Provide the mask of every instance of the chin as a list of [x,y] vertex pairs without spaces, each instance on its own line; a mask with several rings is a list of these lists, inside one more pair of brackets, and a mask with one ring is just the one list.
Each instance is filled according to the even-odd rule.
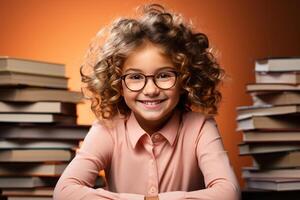
[[139,117],[144,120],[147,121],[152,122],[161,121],[167,118],[169,118],[171,112],[158,112],[160,113],[152,112],[154,113],[140,114],[139,113]]
[[151,116],[146,116],[140,115],[141,118],[146,121],[153,122],[161,120],[163,118],[165,118],[161,116],[163,115]]

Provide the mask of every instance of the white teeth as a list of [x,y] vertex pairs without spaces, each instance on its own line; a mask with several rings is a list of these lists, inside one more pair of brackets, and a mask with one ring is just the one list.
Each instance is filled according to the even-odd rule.
[[160,103],[162,101],[143,101],[144,104],[149,105],[155,105]]

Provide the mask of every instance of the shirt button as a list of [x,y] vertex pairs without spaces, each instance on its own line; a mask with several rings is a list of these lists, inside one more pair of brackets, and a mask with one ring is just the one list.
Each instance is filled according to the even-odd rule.
[[152,194],[155,194],[157,190],[156,189],[153,185],[152,187],[151,187],[149,192]]
[[158,142],[161,138],[161,136],[157,134],[155,136],[154,134],[152,141],[154,142]]
[[155,136],[154,134],[154,139],[160,139],[160,135],[156,134]]

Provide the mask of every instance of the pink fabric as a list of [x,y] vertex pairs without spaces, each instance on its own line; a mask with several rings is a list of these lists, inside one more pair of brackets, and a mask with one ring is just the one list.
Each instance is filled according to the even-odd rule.
[[[132,113],[128,120],[122,119],[114,119],[110,128],[97,122],[93,124],[76,156],[64,172],[55,188],[54,195],[54,200],[98,200],[102,199],[129,200],[143,200],[145,195],[158,195],[161,200],[193,199],[208,200],[239,200],[239,187],[225,151],[216,125],[213,120],[207,120],[199,113],[190,112],[182,114],[176,112],[167,124],[159,131],[150,137],[138,124]],[[108,187],[104,188],[92,189],[95,179],[102,168],[106,172]]]

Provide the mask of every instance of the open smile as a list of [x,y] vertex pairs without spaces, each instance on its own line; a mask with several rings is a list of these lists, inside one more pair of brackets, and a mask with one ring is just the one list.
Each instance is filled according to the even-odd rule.
[[161,103],[166,100],[137,100],[138,102],[148,105],[156,105]]
[[149,109],[160,109],[163,102],[167,100],[165,99],[163,100],[138,100],[136,101],[142,104],[144,108]]

